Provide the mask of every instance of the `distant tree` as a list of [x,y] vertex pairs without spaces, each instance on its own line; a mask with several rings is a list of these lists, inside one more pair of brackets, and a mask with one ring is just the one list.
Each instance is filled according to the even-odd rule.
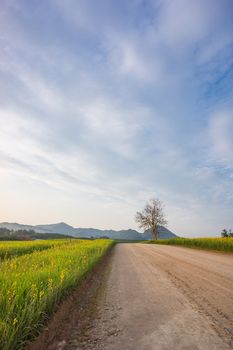
[[232,230],[229,230],[228,232],[228,236],[231,237],[233,237],[233,233]]
[[[229,237],[228,231],[225,229],[223,229],[221,233],[221,236],[224,238]],[[230,232],[231,232],[231,231],[230,230]]]
[[144,229],[148,229],[151,231],[152,239],[158,240],[158,226],[161,225],[166,225],[167,221],[163,212],[163,207],[162,202],[158,199],[151,198],[149,201],[146,205],[142,212],[137,212],[135,218],[136,222],[138,223],[139,227]]
[[0,228],[0,234],[4,234],[9,235],[11,232],[9,229],[5,228]]

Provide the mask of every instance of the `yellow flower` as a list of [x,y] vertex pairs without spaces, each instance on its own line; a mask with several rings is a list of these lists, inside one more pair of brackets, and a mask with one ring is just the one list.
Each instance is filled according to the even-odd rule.
[[41,299],[45,294],[44,290],[41,290],[39,293],[39,299]]
[[60,281],[63,282],[65,277],[65,274],[63,270],[60,275]]

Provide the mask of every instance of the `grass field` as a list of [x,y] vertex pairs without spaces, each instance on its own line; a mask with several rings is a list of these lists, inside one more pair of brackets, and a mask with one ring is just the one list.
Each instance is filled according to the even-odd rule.
[[194,248],[200,248],[214,250],[229,252],[233,252],[233,238],[195,238],[191,239],[187,238],[171,238],[173,239],[156,240],[150,241],[147,243],[156,244],[175,245],[179,245]]
[[[0,350],[20,350],[25,344],[38,330],[40,326],[54,310],[63,296],[67,295],[70,290],[77,285],[80,280],[90,271],[113,243],[112,240],[103,240],[85,241],[65,241],[61,244],[50,241],[50,249],[39,251],[35,248],[32,253],[2,261],[0,267]],[[14,251],[17,244],[13,243],[4,243],[0,248],[5,245],[11,245]],[[40,243],[33,242],[35,245]]]

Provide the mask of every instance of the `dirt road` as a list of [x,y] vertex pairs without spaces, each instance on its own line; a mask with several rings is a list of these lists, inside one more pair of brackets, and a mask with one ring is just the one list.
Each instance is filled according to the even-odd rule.
[[78,329],[74,329],[72,336],[64,349],[138,350],[169,350],[173,349],[198,350],[224,350],[233,348],[233,255],[225,254],[178,247],[140,244],[120,244],[115,247],[111,261],[111,267],[106,277],[102,290],[97,299],[97,310],[94,314],[93,319],[85,330],[85,339],[81,337]]

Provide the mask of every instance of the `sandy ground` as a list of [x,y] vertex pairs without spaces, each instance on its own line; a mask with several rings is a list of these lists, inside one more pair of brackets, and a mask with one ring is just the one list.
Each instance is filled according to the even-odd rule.
[[115,247],[110,263],[111,269],[107,272],[97,297],[95,311],[86,326],[80,331],[80,326],[74,327],[67,341],[60,347],[69,350],[93,349],[110,350],[169,350],[173,349],[194,350],[218,350],[233,349],[233,255],[211,252],[179,247],[138,244],[120,244]]

